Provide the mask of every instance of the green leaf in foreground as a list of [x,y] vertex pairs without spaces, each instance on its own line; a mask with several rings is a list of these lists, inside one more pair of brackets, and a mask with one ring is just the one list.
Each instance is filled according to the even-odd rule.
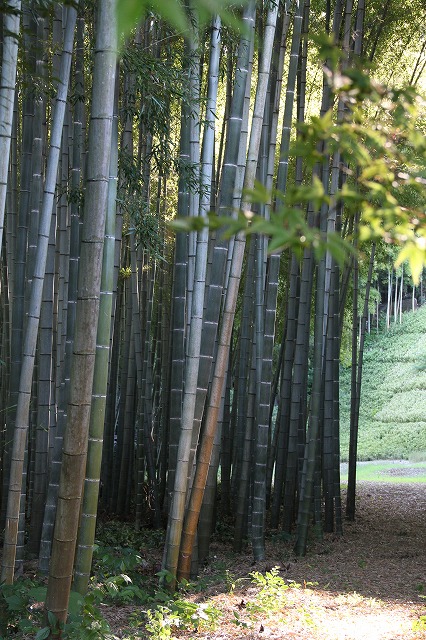
[[50,636],[50,633],[51,631],[50,627],[44,627],[38,631],[35,637],[35,640],[44,640]]
[[[163,20],[180,33],[184,33],[191,30],[191,22],[184,10],[183,5],[179,0],[117,0],[117,26],[119,37],[126,38],[134,28],[138,26],[147,12],[151,11],[159,15]],[[240,19],[228,8],[233,4],[231,0],[195,0],[192,4],[194,9],[197,13],[199,25],[205,24],[214,15],[220,15],[224,23],[237,30],[242,30],[243,26]]]
[[147,11],[152,10],[157,13],[171,26],[180,32],[188,29],[188,21],[185,15],[182,4],[176,0],[163,0],[156,2],[149,2],[149,0],[117,0],[117,26],[119,37],[127,37],[135,27],[139,25]]
[[396,268],[406,260],[408,260],[410,267],[414,284],[418,285],[422,271],[426,262],[426,237],[418,237],[411,241],[407,241],[400,251],[395,264]]

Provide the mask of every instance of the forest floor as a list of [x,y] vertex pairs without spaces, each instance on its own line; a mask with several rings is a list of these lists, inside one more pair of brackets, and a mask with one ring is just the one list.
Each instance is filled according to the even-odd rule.
[[[426,484],[405,484],[361,482],[357,490],[357,514],[355,522],[344,522],[344,536],[325,535],[322,542],[311,539],[307,556],[301,560],[292,554],[292,542],[284,540],[278,535],[268,537],[266,560],[253,566],[250,549],[242,556],[231,553],[232,541],[214,540],[211,546],[210,562],[203,570],[198,584],[202,592],[189,590],[184,597],[194,602],[208,603],[219,611],[216,627],[193,630],[171,629],[171,638],[214,640],[279,640],[283,639],[312,640],[416,640],[426,638],[426,617],[420,625],[420,617],[426,613],[426,557]],[[127,621],[132,608],[111,608],[104,612],[116,637],[129,638]],[[253,580],[253,572],[264,573],[270,571],[271,578],[263,591]],[[149,638],[139,629],[137,635],[129,637]]]
[[[327,533],[321,541],[311,536],[306,557],[297,559],[292,552],[294,541],[279,531],[268,532],[266,543],[266,559],[254,565],[250,547],[242,554],[232,552],[233,527],[220,524],[211,544],[209,562],[202,568],[198,579],[179,592],[175,600],[159,590],[157,574],[161,566],[163,542],[162,536],[145,536],[145,541],[134,545],[141,557],[139,576],[142,584],[151,585],[153,599],[125,604],[106,598],[100,605],[100,611],[111,632],[89,634],[81,628],[73,638],[107,638],[117,640],[358,640],[426,640],[426,486],[423,467],[395,461],[391,469],[379,468],[390,477],[386,482],[360,481],[357,486],[356,518],[354,522],[345,521],[343,537]],[[34,634],[14,633],[5,636],[15,639],[34,638]],[[151,623],[147,622],[147,609],[152,615]],[[30,563],[28,577],[35,568]]]

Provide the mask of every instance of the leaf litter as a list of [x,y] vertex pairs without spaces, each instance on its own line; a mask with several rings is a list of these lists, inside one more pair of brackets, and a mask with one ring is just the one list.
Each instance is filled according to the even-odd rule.
[[[426,612],[426,557],[426,484],[363,483],[357,486],[357,510],[355,522],[344,522],[344,535],[325,534],[322,541],[312,538],[305,558],[296,558],[292,552],[293,542],[276,533],[267,536],[265,561],[254,566],[249,546],[241,556],[230,552],[230,541],[224,542],[215,537],[212,543],[210,559],[199,575],[203,585],[201,593],[185,594],[186,599],[210,602],[221,611],[220,621],[216,629],[193,630],[173,629],[171,637],[188,640],[194,638],[206,640],[285,640],[426,640],[426,630],[412,628]],[[277,574],[288,586],[279,607],[256,606],[261,588],[250,579],[253,572],[270,572],[277,566]]]

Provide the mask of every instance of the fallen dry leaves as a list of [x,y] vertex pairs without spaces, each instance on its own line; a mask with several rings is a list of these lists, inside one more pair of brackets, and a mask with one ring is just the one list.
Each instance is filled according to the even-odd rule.
[[[413,622],[426,613],[426,601],[419,596],[426,594],[426,484],[365,483],[358,485],[356,522],[345,522],[343,538],[327,534],[322,541],[312,540],[307,557],[302,559],[292,556],[292,543],[281,540],[279,535],[268,538],[266,560],[258,565],[253,565],[249,549],[242,557],[232,553],[229,546],[215,540],[211,547],[211,560],[200,575],[208,585],[211,578],[227,569],[227,579],[208,587],[200,594],[184,597],[213,603],[223,614],[216,630],[192,631],[176,630],[172,635],[180,639],[227,640],[285,640],[419,640],[426,637],[426,631],[412,631]],[[264,572],[280,566],[279,575],[301,586],[285,591],[285,602],[279,610],[253,612],[249,605],[255,603],[259,589],[254,587],[249,575],[253,571]],[[125,625],[126,611],[110,611],[110,622],[118,636]]]
[[[238,639],[253,639],[359,640],[416,640],[426,637],[426,631],[412,631],[413,622],[426,612],[426,601],[419,596],[426,595],[426,484],[413,484],[359,483],[357,494],[357,513],[356,522],[345,522],[343,538],[327,534],[322,542],[312,541],[307,557],[295,559],[291,554],[291,543],[278,543],[276,539],[268,541],[265,566],[253,567],[246,562],[245,572],[279,566],[283,568],[282,574],[288,580],[293,580],[302,587],[287,590],[286,605],[282,613],[260,621],[260,625],[243,631],[228,623],[215,633],[205,633],[198,636],[207,640]],[[217,602],[230,611],[241,599],[250,597],[249,588],[242,586],[231,598],[224,594],[216,596]],[[235,564],[230,570],[236,573],[243,570],[241,559],[235,557]]]

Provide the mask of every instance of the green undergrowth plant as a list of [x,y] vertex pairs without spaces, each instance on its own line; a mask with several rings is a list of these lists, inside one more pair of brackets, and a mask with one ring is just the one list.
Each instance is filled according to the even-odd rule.
[[71,593],[67,624],[60,623],[51,612],[45,620],[45,609],[46,587],[41,580],[18,579],[13,585],[2,585],[0,589],[0,640],[16,639],[28,636],[37,640],[59,637],[63,640],[112,640],[116,638],[102,612],[104,606],[134,606],[134,611],[129,617],[129,635],[123,636],[128,640],[151,637],[155,640],[172,637],[177,629],[192,632],[202,629],[214,629],[222,613],[209,601],[195,601],[193,597],[200,589],[198,582],[181,584],[179,592],[173,595],[158,585],[159,574],[152,576],[143,575],[143,558],[134,548],[117,546],[109,547],[97,545],[94,556],[94,575],[90,580],[88,593],[84,597],[76,592]]
[[[300,589],[302,585],[292,580],[285,580],[280,574],[280,567],[276,566],[270,570],[263,573],[257,571],[249,574],[249,578],[251,585],[245,594],[251,598],[242,600],[238,607],[234,609],[232,622],[237,626],[243,628],[252,628],[263,620],[272,618],[285,620],[288,592],[289,589]],[[314,586],[314,583],[304,582],[304,587]]]
[[146,629],[153,640],[167,640],[172,637],[172,629],[178,625],[178,616],[172,614],[172,612],[166,607],[159,607],[156,609],[147,611],[146,614],[148,621],[146,624]]
[[143,529],[136,531],[135,527],[131,524],[116,520],[99,520],[97,524],[96,537],[97,542],[100,546],[109,547],[133,548],[141,550],[143,548],[161,548],[164,544],[164,530]]
[[[145,627],[153,640],[166,640],[173,637],[174,631],[189,631],[214,629],[220,621],[226,619],[227,613],[221,611],[210,599],[201,603],[192,600],[190,595],[197,592],[197,582],[180,585],[181,592],[185,591],[188,598],[184,598],[179,594],[172,597],[167,591],[157,592],[155,596],[156,602],[146,612],[147,621]],[[242,599],[240,605],[233,610],[231,622],[241,628],[251,628],[262,619],[274,616],[284,616],[287,602],[286,596],[289,589],[302,587],[294,581],[286,581],[280,574],[280,567],[275,567],[264,573],[256,571],[243,578],[236,578],[229,574],[227,578],[228,592],[233,596],[235,590],[248,582],[247,597]]]
[[0,640],[8,638],[22,638],[24,634],[29,634],[37,640],[58,636],[66,640],[108,640],[113,638],[108,622],[101,613],[102,606],[107,605],[119,606],[133,604],[139,606],[155,601],[154,581],[141,572],[144,568],[144,559],[135,549],[127,547],[103,547],[96,545],[93,565],[95,574],[90,581],[88,594],[84,596],[72,591],[70,599],[67,624],[60,624],[49,611],[47,622],[45,619],[44,604],[46,597],[46,587],[41,580],[17,579],[13,585],[2,585],[0,589]]
[[239,587],[243,582],[247,580],[246,578],[238,578],[234,575],[228,570],[227,569],[225,575],[225,579],[224,581],[226,585],[226,589],[229,594],[233,595],[237,587]]
[[421,631],[426,631],[426,615],[423,615],[415,621],[413,623],[412,628],[414,632]]
[[127,574],[120,574],[109,578],[92,590],[95,600],[101,602],[105,600],[110,601],[116,604],[144,603],[149,602],[151,597],[148,591],[135,584]]
[[[167,583],[171,576],[165,571],[161,571],[156,574],[162,586],[154,591],[149,598],[149,608],[142,610],[140,616],[136,611],[131,615],[130,626],[140,629],[144,632],[148,632],[150,638],[154,640],[166,640],[175,636],[171,635],[178,630],[192,632],[204,629],[215,629],[221,615],[219,610],[210,601],[200,602],[184,597],[188,594],[197,592],[197,583],[183,582],[179,584],[179,590],[172,595],[167,589]],[[136,636],[129,636],[128,640],[132,640],[135,637],[146,637],[146,635],[140,636],[138,631]]]
[[130,574],[136,572],[142,568],[146,563],[139,552],[135,549],[128,547],[115,546],[111,547],[105,547],[95,544],[93,554],[94,562],[94,571],[100,578],[123,573]]
[[115,640],[109,625],[102,615],[99,608],[99,594],[90,591],[85,597],[75,592],[71,592],[68,613],[68,619],[66,624],[60,623],[50,611],[46,621],[44,605],[47,588],[40,580],[18,579],[11,585],[1,585],[0,590],[0,636],[1,640],[29,637],[39,640],[50,638],[60,637],[66,640]]
[[[107,569],[116,568],[116,556],[105,553],[97,559],[98,564],[104,562],[101,573],[91,579],[88,592],[85,596],[71,591],[68,620],[63,625],[50,612],[46,621],[44,605],[46,588],[42,581],[18,579],[12,586],[3,585],[0,590],[0,640],[21,640],[25,637],[40,640],[57,637],[63,640],[118,640],[103,613],[110,606],[129,606],[126,626],[120,629],[122,640],[137,640],[149,638],[153,640],[171,640],[182,633],[189,634],[212,631],[223,622],[232,622],[243,629],[253,627],[263,620],[273,617],[285,618],[288,589],[301,588],[300,584],[284,579],[280,574],[280,567],[275,567],[264,573],[257,571],[239,579],[227,572],[227,591],[233,596],[235,590],[241,588],[245,595],[240,608],[235,608],[231,615],[213,600],[200,597],[199,581],[181,583],[177,592],[172,594],[165,588],[151,583],[148,589],[137,577],[137,558],[133,552],[123,559],[136,575],[135,582],[125,572],[110,576]],[[160,571],[156,576],[167,582],[167,575]]]
[[209,602],[200,603],[178,598],[176,599],[171,599],[165,604],[146,610],[146,616],[147,620],[146,629],[149,633],[152,640],[165,640],[172,637],[172,633],[176,630],[181,630],[198,632],[200,630],[212,629],[216,628],[221,616],[219,609]]
[[[426,630],[426,613],[425,615],[421,615],[418,619],[413,622],[412,627],[413,631],[416,632],[425,632]],[[426,599],[426,595],[419,595],[420,598],[425,599]],[[423,587],[423,583],[421,586]]]
[[153,577],[144,573],[147,563],[136,549],[129,547],[105,547],[95,544],[93,568],[94,575],[91,581],[91,592],[95,602],[99,604],[104,601],[110,602],[118,605],[135,603],[144,604],[151,601],[155,583]]
[[112,632],[109,624],[102,614],[96,603],[96,598],[93,593],[89,593],[83,598],[78,594],[74,594],[76,603],[69,611],[68,619],[66,624],[62,624],[57,621],[53,615],[49,612],[48,625],[39,630],[34,640],[43,640],[46,638],[54,638],[55,634],[63,640],[116,640],[116,636]]
[[264,573],[257,572],[251,572],[252,583],[260,589],[256,596],[255,600],[247,605],[248,609],[255,612],[273,613],[281,611],[286,602],[286,592],[290,587],[279,574],[279,567],[275,567]]
[[4,584],[0,586],[0,638],[15,637],[34,631],[41,625],[43,616],[43,609],[42,605],[45,594],[45,588],[40,581],[25,579],[18,579],[11,585]]

